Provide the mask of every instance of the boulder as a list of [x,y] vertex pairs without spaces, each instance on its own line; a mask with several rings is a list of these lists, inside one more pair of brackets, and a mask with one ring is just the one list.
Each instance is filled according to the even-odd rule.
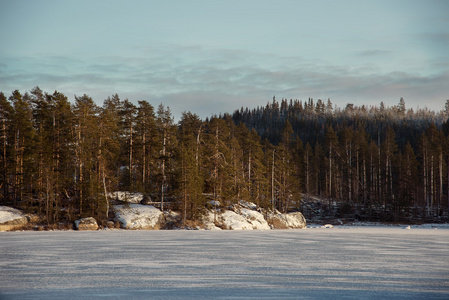
[[25,216],[20,210],[5,206],[0,206],[0,231],[6,231],[17,230],[21,229],[27,225],[29,221],[29,217]]
[[119,201],[131,203],[138,204],[144,199],[144,194],[135,192],[137,193],[122,191],[116,191],[118,192],[109,193],[108,196],[109,198],[114,199]]
[[289,213],[285,214],[277,213],[271,214],[268,219],[268,223],[272,225],[273,228],[278,229],[287,229],[296,228],[301,229],[306,227],[307,226],[306,221],[304,217],[301,212],[292,212],[294,213]]
[[206,229],[213,230],[219,229],[234,230],[267,230],[271,229],[261,213],[255,210],[251,209],[254,206],[248,205],[238,204],[231,206],[230,210],[221,210],[217,211],[215,216],[213,211],[208,211],[202,220],[204,224]]
[[153,206],[142,205],[138,204],[131,204],[127,205],[118,205],[114,206],[115,216],[117,221],[120,222],[121,227],[125,229],[140,230],[150,230],[163,228],[165,225],[165,221],[164,214],[158,209]]
[[218,215],[218,222],[221,228],[225,229],[234,230],[252,230],[254,229],[252,225],[253,224],[248,223],[246,218],[241,215],[236,213],[236,212],[229,210],[227,210],[222,213]]
[[141,205],[151,205],[152,201],[150,197],[147,195],[143,195],[143,197],[141,201],[140,202]]
[[96,220],[92,217],[87,217],[89,218],[83,218],[75,221],[75,228],[78,230],[96,230],[98,229],[98,225]]

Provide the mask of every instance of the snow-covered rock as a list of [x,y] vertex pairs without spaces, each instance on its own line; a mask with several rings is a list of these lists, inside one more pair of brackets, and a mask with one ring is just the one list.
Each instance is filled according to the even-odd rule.
[[268,219],[268,223],[272,225],[274,227],[272,228],[281,229],[297,228],[301,229],[306,227],[306,221],[304,217],[301,212],[294,212],[292,213],[285,213],[287,214],[275,213],[271,214]]
[[134,193],[123,191],[119,191],[111,193],[110,193],[107,195],[111,198],[116,199],[120,201],[127,202],[131,203],[138,204],[144,199],[144,195],[141,193],[137,193],[139,192]]
[[6,206],[0,206],[0,231],[6,231],[15,230],[19,229],[28,224],[29,220],[28,217],[23,214],[20,210]]
[[138,204],[131,204],[127,205],[118,205],[114,206],[115,214],[116,218],[120,223],[122,228],[127,229],[131,229],[136,230],[140,229],[145,230],[159,229],[163,227],[165,223],[164,214],[158,209],[153,206],[142,205]]
[[221,230],[223,229],[215,225],[215,217],[213,211],[208,210],[202,217],[202,221],[204,225],[204,229],[209,230]]
[[[232,210],[218,211],[214,217],[214,211],[208,211],[202,220],[206,229],[215,230],[219,229],[238,230],[269,230],[270,227],[260,212],[247,208],[243,207],[240,205],[233,205]],[[246,207],[254,207],[250,205]]]
[[267,230],[271,229],[268,223],[260,212],[251,209],[245,208],[241,208],[239,212],[246,220],[246,221],[252,225],[253,229],[258,230]]
[[257,208],[258,208],[256,204],[252,202],[249,202],[241,200],[239,201],[239,205],[245,208],[247,208],[253,210],[257,210]]
[[88,218],[83,218],[75,221],[75,228],[78,230],[96,230],[98,229],[98,225],[96,220],[92,217],[86,217]]
[[232,230],[252,230],[254,229],[252,225],[248,222],[247,222],[246,218],[241,215],[236,213],[233,211],[227,210],[218,216],[218,222],[221,226],[222,228]]

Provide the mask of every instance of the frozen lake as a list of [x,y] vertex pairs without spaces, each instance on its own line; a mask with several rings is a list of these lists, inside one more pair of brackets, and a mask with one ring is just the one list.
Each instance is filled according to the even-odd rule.
[[233,299],[328,299],[332,298],[369,299],[389,298],[400,299],[449,299],[449,229],[410,229],[379,227],[343,227],[330,229],[313,228],[298,230],[245,231],[113,231],[78,232],[74,231],[36,232],[0,232],[0,299]]

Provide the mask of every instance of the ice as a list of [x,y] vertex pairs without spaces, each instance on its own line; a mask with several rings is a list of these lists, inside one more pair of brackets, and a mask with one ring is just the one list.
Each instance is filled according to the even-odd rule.
[[391,227],[385,226],[335,226],[330,230],[317,227],[298,230],[237,231],[175,230],[142,231],[104,230],[87,232],[69,231],[37,232],[0,232],[0,299],[277,299],[339,299],[343,298],[360,299],[449,299],[449,228],[440,227],[436,229],[411,226],[411,230],[404,230],[402,226]]

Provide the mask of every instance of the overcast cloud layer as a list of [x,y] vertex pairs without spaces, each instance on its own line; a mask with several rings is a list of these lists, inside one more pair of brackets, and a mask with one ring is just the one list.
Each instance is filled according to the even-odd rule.
[[305,100],[309,98],[330,100],[342,108],[348,103],[378,105],[382,100],[389,106],[396,105],[403,96],[408,108],[427,107],[434,110],[442,110],[449,93],[449,2],[443,1],[379,1],[375,3],[358,1],[318,1],[312,4],[299,1],[166,1],[92,1],[63,2],[59,1],[0,1],[0,88],[8,96],[15,88],[25,93],[37,85],[46,92],[61,91],[72,100],[74,95],[88,94],[100,105],[105,98],[115,93],[134,102],[145,99],[156,106],[161,102],[170,107],[177,119],[182,111],[191,111],[205,117],[222,112],[230,112],[243,106],[251,108],[266,104],[272,97]]

